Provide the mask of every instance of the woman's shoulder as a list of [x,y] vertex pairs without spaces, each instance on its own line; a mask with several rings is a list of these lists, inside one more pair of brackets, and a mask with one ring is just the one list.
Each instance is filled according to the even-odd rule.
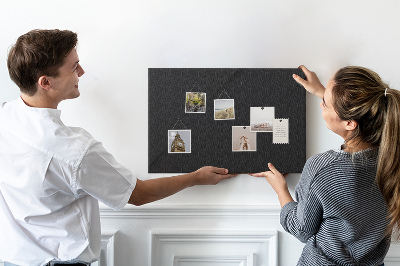
[[376,160],[378,153],[378,148],[370,148],[358,152],[352,153],[344,151],[339,149],[335,150],[331,150],[311,156],[307,161],[306,164],[319,165],[326,165],[336,161],[339,162],[345,161],[348,162],[355,162],[362,161],[362,162],[370,160]]
[[303,173],[307,174],[307,176],[315,177],[321,172],[333,174],[337,173],[339,171],[343,171],[343,169],[347,169],[362,165],[364,166],[367,165],[376,166],[377,156],[378,152],[376,148],[371,148],[360,152],[352,153],[346,152],[342,150],[329,150],[325,152],[317,154],[309,158],[306,163],[303,169]]
[[342,158],[343,158],[343,154],[340,151],[336,150],[328,150],[328,151],[311,156],[307,161],[304,168],[319,169],[323,168]]
[[340,159],[340,155],[338,151],[330,150],[325,152],[314,155],[309,158],[304,166],[299,182],[296,187],[297,192],[302,190],[305,188],[309,189],[311,185],[318,181],[321,172],[327,172],[331,174],[335,171],[336,162]]

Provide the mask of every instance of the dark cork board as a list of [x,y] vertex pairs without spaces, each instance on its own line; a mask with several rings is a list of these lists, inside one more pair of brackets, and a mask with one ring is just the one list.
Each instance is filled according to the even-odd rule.
[[[294,81],[291,74],[296,74],[305,78],[301,70],[285,68],[268,68],[264,69],[248,68],[197,68],[149,68],[148,73],[148,113],[149,117],[148,132],[149,143],[148,158],[148,173],[188,173],[207,165],[228,168],[231,173],[253,173],[267,170],[267,163],[271,162],[283,173],[301,173],[306,159],[306,90]],[[289,118],[289,144],[273,144],[273,132],[257,133],[257,151],[248,152],[232,152],[232,126],[250,126],[250,107],[275,107],[275,118]],[[168,153],[168,130],[173,130],[191,129],[191,153]],[[214,120],[214,99],[234,98],[235,114],[235,120]],[[186,92],[206,92],[206,113],[185,113]]]

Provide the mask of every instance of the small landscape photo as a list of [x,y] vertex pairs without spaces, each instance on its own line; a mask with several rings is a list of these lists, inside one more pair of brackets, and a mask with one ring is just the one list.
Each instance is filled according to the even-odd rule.
[[186,92],[185,112],[186,113],[205,113],[206,111],[206,93],[200,92]]
[[250,107],[250,121],[251,131],[254,132],[273,132],[273,121],[275,118],[275,108],[273,107]]
[[168,130],[168,153],[191,153],[191,130]]
[[215,99],[214,102],[214,119],[217,120],[230,120],[235,119],[234,100],[235,99]]
[[250,131],[250,127],[248,126],[233,126],[232,129],[232,151],[235,152],[257,151],[257,133],[253,132]]

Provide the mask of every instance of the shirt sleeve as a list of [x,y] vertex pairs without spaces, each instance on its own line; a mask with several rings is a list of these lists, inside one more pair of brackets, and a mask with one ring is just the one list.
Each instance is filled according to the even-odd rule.
[[284,229],[304,243],[311,237],[316,234],[319,229],[322,222],[323,214],[323,209],[314,186],[315,174],[312,167],[311,168],[312,161],[308,161],[305,166],[298,185],[296,187],[296,198],[297,202],[290,202],[283,206],[280,216],[280,222]]
[[76,174],[76,192],[78,196],[90,195],[111,208],[115,210],[122,209],[128,201],[136,185],[137,179],[129,170],[117,162],[111,154],[105,150],[102,144],[98,141],[94,141],[83,158]]

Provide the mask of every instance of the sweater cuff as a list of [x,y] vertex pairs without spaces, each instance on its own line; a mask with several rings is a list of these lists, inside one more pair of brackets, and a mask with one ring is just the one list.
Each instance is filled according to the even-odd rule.
[[280,214],[280,223],[284,229],[284,230],[288,232],[286,221],[289,214],[290,213],[292,213],[295,208],[297,208],[298,203],[294,201],[290,202],[289,202],[282,207]]

